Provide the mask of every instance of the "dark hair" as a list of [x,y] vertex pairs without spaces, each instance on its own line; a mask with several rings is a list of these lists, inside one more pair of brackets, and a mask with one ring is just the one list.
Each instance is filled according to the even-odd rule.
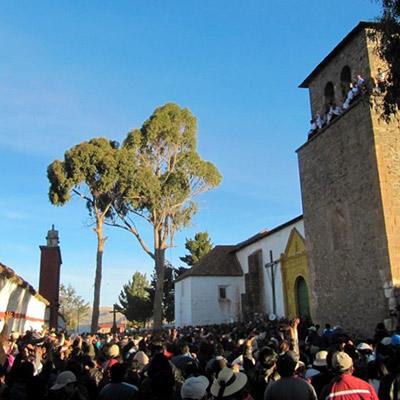
[[179,347],[180,349],[181,354],[186,354],[189,350],[190,349],[189,346],[187,342],[182,342],[184,343],[181,343]]
[[175,381],[172,371],[163,370],[155,374],[150,380],[150,387],[153,393],[157,397],[164,397],[169,396],[173,393]]
[[124,381],[124,379],[126,372],[126,367],[121,363],[116,363],[110,367],[110,374],[111,382],[116,383],[120,383]]
[[172,373],[172,369],[168,359],[165,355],[161,353],[158,353],[154,355],[149,364],[148,373],[148,377],[151,378],[159,372],[164,371],[168,371],[168,372]]
[[263,347],[260,351],[258,356],[258,360],[262,366],[262,367],[266,369],[270,369],[276,362],[278,358],[277,354],[272,348],[268,347]]
[[296,368],[297,363],[290,355],[286,354],[279,356],[276,366],[277,371],[281,377],[289,377],[293,376],[294,373]]

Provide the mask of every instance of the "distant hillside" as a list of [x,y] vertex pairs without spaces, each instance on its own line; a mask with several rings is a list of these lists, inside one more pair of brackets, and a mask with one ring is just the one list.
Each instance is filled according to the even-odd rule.
[[[113,314],[109,312],[112,311],[114,307],[100,307],[99,322],[99,324],[112,324],[113,322]],[[79,332],[81,333],[90,331],[92,311],[92,308],[90,308],[89,312],[86,317],[81,319],[80,323]],[[117,323],[122,323],[125,321],[125,317],[120,313],[116,313],[116,319]]]

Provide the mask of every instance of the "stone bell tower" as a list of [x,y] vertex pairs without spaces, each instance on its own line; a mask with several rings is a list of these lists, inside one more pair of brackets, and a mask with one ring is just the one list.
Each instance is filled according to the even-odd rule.
[[382,95],[372,90],[378,67],[388,69],[374,50],[374,45],[368,34],[374,28],[374,24],[362,22],[339,43],[302,83],[300,87],[309,89],[312,116],[325,114],[332,103],[342,106],[351,83],[360,74],[365,80],[364,87],[343,113],[314,134],[297,150],[302,194],[306,243],[309,260],[311,287],[316,322],[338,324],[355,333],[370,335],[378,322],[385,322],[388,327],[397,323],[396,317],[399,301],[397,292],[400,282],[400,133],[399,122],[394,119],[388,123],[381,119],[376,106]]
[[49,327],[57,329],[58,323],[59,296],[60,276],[60,269],[62,262],[59,242],[58,231],[54,229],[54,224],[51,230],[49,230],[46,239],[48,244],[40,246],[41,254],[40,272],[39,289],[39,293],[50,302],[50,308]]

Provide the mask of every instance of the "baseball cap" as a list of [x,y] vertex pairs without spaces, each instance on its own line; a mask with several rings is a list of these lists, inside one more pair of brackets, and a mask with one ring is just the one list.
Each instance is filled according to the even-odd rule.
[[349,369],[353,366],[353,361],[351,357],[346,353],[342,351],[338,351],[333,354],[332,359],[332,367],[339,372],[343,372]]
[[69,371],[62,371],[57,377],[56,382],[51,388],[51,390],[58,390],[70,383],[76,382],[76,378],[73,372]]

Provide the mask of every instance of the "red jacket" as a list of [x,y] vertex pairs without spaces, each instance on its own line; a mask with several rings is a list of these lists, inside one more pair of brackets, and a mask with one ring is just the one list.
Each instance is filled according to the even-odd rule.
[[377,395],[373,387],[365,381],[349,374],[343,374],[338,382],[335,380],[323,388],[320,395],[320,400],[379,400]]

